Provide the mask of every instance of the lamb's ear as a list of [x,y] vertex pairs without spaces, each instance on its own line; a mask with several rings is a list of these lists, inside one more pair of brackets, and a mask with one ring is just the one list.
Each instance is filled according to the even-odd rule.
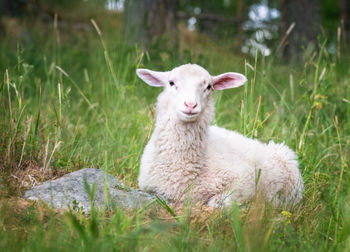
[[214,76],[212,77],[213,81],[213,86],[214,90],[221,90],[231,88],[235,88],[240,86],[244,84],[247,80],[247,78],[243,75],[239,73],[231,72],[227,72],[229,73],[224,73],[217,76]]
[[170,72],[162,72],[154,71],[146,69],[137,69],[136,72],[138,76],[139,77],[150,86],[159,87],[163,86],[167,83],[168,79],[168,73]]

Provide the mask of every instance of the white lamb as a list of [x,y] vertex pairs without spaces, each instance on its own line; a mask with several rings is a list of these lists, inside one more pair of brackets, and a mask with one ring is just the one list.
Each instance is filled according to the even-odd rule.
[[138,182],[141,189],[158,194],[170,201],[182,203],[188,196],[195,203],[207,204],[211,206],[230,205],[233,201],[242,202],[250,199],[259,192],[276,206],[293,205],[302,199],[303,183],[295,153],[283,144],[276,144],[272,141],[267,144],[246,137],[236,132],[210,125],[214,116],[214,104],[212,98],[212,91],[238,87],[245,83],[247,79],[243,74],[229,72],[216,76],[212,76],[201,66],[194,64],[186,64],[167,72],[160,72],[143,69],[137,69],[137,75],[150,86],[164,87],[163,92],[158,96],[156,124],[150,140],[145,148],[142,158]]

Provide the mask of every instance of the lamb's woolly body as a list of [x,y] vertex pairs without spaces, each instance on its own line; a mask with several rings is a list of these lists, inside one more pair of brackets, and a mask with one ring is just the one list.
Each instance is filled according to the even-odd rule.
[[[156,126],[151,138],[144,151],[141,162],[139,181],[140,189],[157,193],[167,199],[182,202],[188,195],[195,202],[200,202],[212,205],[229,204],[233,201],[242,201],[250,199],[258,192],[262,192],[270,200],[277,205],[285,202],[292,204],[301,200],[303,188],[303,184],[294,152],[284,145],[271,142],[267,144],[247,138],[236,132],[213,126],[209,126],[214,116],[214,107],[210,93],[204,104],[200,115],[197,121],[193,122],[178,120],[173,108],[169,102],[169,93],[164,91],[158,96]],[[191,67],[187,70],[193,71],[197,69]]]

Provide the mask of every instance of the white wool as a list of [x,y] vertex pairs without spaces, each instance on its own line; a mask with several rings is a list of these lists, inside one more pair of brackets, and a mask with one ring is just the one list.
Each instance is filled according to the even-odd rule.
[[[214,117],[214,105],[212,99],[212,91],[241,86],[246,80],[243,75],[236,73],[227,73],[213,77],[203,68],[194,64],[188,64],[176,68],[168,72],[157,72],[144,69],[139,69],[137,73],[145,82],[153,86],[164,86],[163,92],[158,96],[156,125],[150,140],[145,148],[141,161],[140,172],[138,180],[141,189],[159,194],[167,200],[181,203],[188,197],[194,202],[216,206],[224,204],[229,205],[234,201],[240,202],[251,199],[257,193],[261,193],[276,206],[287,205],[293,205],[302,199],[303,183],[295,153],[283,144],[276,144],[272,141],[267,144],[246,137],[236,132],[210,125]],[[192,104],[192,108],[185,105]]]

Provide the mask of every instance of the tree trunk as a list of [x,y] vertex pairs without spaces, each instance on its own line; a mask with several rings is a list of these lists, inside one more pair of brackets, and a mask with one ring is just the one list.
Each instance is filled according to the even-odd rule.
[[3,16],[16,16],[20,15],[27,4],[28,1],[26,0],[0,0],[0,17]]
[[244,39],[243,22],[243,0],[238,0],[237,5],[237,15],[236,15],[238,22],[237,27],[238,25],[237,40],[237,47],[239,52],[241,52],[243,44]]
[[[310,46],[317,47],[317,37],[320,31],[321,25],[321,4],[320,0],[284,0],[281,4],[283,25],[282,23],[282,37],[287,36],[285,45],[283,49],[283,55],[289,59],[299,59],[302,55],[304,50]],[[291,34],[286,34],[287,30],[294,22],[295,24],[294,29],[289,33]]]
[[343,36],[344,40],[348,43],[350,42],[350,4],[348,1],[350,0],[339,0],[340,19],[343,32]]
[[166,34],[169,38],[169,43],[172,44],[177,40],[176,15],[177,5],[177,0],[126,0],[125,5],[125,12],[124,34],[129,42],[141,44],[144,47],[149,46],[151,42]]

